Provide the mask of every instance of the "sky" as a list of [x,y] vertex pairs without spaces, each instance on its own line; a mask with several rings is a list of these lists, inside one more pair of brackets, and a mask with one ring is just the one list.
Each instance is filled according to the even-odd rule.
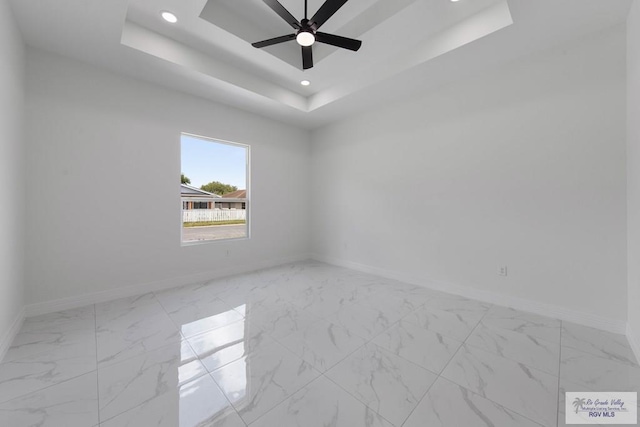
[[217,181],[235,186],[239,189],[246,189],[246,155],[247,148],[208,140],[186,135],[181,135],[181,172],[191,180],[191,185],[197,188],[212,181]]

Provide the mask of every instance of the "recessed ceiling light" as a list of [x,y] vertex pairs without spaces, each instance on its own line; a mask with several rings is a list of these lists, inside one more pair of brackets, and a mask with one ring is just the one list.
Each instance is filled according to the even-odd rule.
[[457,2],[460,0],[449,0],[452,2]]
[[303,86],[308,86],[310,85],[310,81],[306,80],[303,80],[299,83]]
[[172,13],[167,11],[163,11],[162,13],[161,11],[161,15],[164,20],[170,23],[176,23],[178,20],[175,14]]

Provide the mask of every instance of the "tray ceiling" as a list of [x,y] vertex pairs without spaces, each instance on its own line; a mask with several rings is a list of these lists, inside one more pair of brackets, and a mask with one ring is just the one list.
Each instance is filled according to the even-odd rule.
[[[315,67],[305,71],[301,70],[300,48],[294,41],[264,49],[253,49],[252,42],[291,33],[291,28],[260,0],[58,0],[51,2],[32,0],[11,0],[20,27],[28,44],[169,87],[252,111],[303,127],[312,128],[374,106],[484,71],[526,54],[551,47],[624,22],[631,0],[625,0],[430,0],[349,0],[323,27],[323,31],[363,40],[361,51],[353,52],[318,44],[313,45]],[[297,19],[304,14],[302,0],[280,0]],[[175,24],[166,23],[159,15],[164,10],[173,12],[179,19]],[[321,6],[323,0],[309,0],[310,16]],[[311,80],[311,86],[301,87],[300,80]]]

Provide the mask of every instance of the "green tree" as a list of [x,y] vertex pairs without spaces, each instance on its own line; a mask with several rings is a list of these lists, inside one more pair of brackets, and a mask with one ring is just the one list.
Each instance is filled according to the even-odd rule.
[[191,180],[182,173],[181,176],[181,184],[191,184]]
[[209,183],[201,186],[200,188],[205,191],[219,195],[222,195],[233,192],[239,189],[235,186],[234,186],[216,181],[213,181]]

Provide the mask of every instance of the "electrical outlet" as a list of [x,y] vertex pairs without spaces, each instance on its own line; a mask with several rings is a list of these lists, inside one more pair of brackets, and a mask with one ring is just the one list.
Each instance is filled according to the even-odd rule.
[[507,266],[499,266],[497,270],[498,275],[501,276],[507,276]]

